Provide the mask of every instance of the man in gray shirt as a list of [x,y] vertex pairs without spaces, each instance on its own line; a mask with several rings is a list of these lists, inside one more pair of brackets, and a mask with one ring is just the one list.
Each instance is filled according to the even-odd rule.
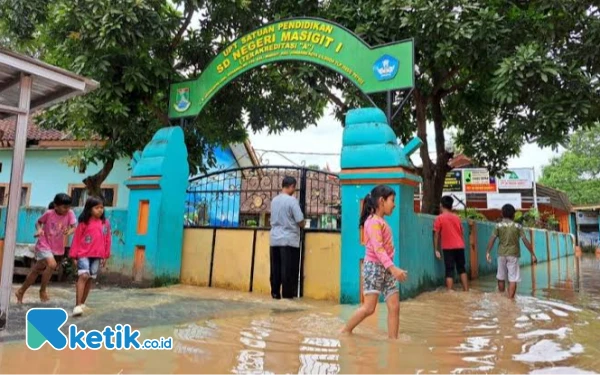
[[296,179],[287,175],[283,180],[281,193],[271,201],[270,262],[270,272],[271,294],[274,299],[286,298],[291,299],[297,296],[300,259],[300,229],[304,227],[304,217],[297,200],[293,196],[296,189]]

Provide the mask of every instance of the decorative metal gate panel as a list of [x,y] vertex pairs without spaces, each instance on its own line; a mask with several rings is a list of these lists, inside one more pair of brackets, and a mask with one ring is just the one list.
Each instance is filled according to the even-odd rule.
[[295,195],[308,222],[306,229],[341,230],[341,198],[339,179],[336,174],[311,169],[285,166],[261,166],[218,171],[191,179],[186,195],[185,226],[190,227],[239,228],[269,228],[271,200],[280,193],[283,177],[290,176],[297,179],[297,189]]

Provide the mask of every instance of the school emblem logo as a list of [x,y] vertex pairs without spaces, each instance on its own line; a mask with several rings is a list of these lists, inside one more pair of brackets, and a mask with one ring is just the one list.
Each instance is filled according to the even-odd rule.
[[190,91],[189,87],[178,88],[177,92],[174,107],[175,110],[179,112],[184,112],[189,109],[191,105],[190,96]]
[[373,68],[374,73],[377,80],[381,81],[385,81],[393,79],[397,74],[399,70],[399,61],[395,57],[388,55],[383,55],[374,63]]

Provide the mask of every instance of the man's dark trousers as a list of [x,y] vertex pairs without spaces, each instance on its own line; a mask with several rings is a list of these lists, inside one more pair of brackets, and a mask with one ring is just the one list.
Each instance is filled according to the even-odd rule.
[[287,299],[291,299],[297,297],[298,289],[298,281],[300,262],[300,249],[296,247],[286,246],[272,246],[270,249],[270,273],[271,293],[272,297],[278,299],[282,297]]

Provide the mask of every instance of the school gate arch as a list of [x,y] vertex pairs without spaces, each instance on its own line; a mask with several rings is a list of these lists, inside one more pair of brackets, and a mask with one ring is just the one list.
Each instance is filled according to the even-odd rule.
[[[325,67],[344,76],[372,101],[369,94],[388,92],[387,116],[378,108],[369,108],[350,111],[347,117],[341,161],[342,171],[339,177],[341,194],[341,210],[345,213],[340,233],[323,233],[315,238],[314,245],[320,252],[311,258],[317,268],[334,263],[335,269],[316,273],[312,285],[320,286],[312,292],[305,287],[303,291],[315,298],[352,302],[359,298],[359,263],[355,260],[362,245],[353,238],[356,228],[354,217],[358,211],[358,196],[377,183],[398,183],[398,194],[404,189],[401,185],[407,182],[406,190],[412,199],[412,185],[417,180],[408,157],[421,146],[417,138],[405,147],[396,144],[397,138],[387,122],[392,118],[391,108],[393,91],[414,88],[414,48],[412,39],[373,47],[342,26],[326,20],[313,18],[295,18],[267,24],[239,38],[218,54],[196,79],[171,84],[168,117],[173,121],[196,117],[212,97],[227,84],[245,72],[263,65],[283,61],[302,61]],[[207,264],[208,275],[197,275],[200,279],[213,280],[219,259],[210,255],[218,236],[183,236],[184,220],[189,220],[184,203],[189,185],[187,153],[181,127],[173,126],[159,130],[143,152],[134,154],[131,177],[127,184],[131,190],[128,213],[126,242],[129,251],[134,252],[132,271],[134,281],[184,279],[182,260],[191,256],[199,263]],[[231,259],[220,260],[225,267],[224,283],[219,286],[242,290],[254,288],[249,280],[256,280],[254,263],[248,276],[239,278],[240,285],[233,285],[234,276],[242,274]],[[255,262],[258,255],[253,253],[257,241],[268,241],[268,236],[257,236],[256,231],[251,236],[252,250],[243,252],[250,262]],[[325,242],[333,251],[323,252]],[[229,247],[234,251],[237,244],[235,240]],[[331,290],[323,290],[322,285],[331,285]],[[268,275],[268,269],[261,272]],[[195,228],[199,231],[211,230]]]
[[280,61],[302,61],[328,68],[344,76],[366,95],[385,91],[409,89],[414,86],[414,44],[413,39],[372,47],[355,34],[342,26],[327,20],[315,18],[293,18],[268,24],[238,38],[216,56],[196,79],[173,84],[170,89],[169,118],[173,120],[197,116],[216,93],[233,80],[242,74],[257,67]]

